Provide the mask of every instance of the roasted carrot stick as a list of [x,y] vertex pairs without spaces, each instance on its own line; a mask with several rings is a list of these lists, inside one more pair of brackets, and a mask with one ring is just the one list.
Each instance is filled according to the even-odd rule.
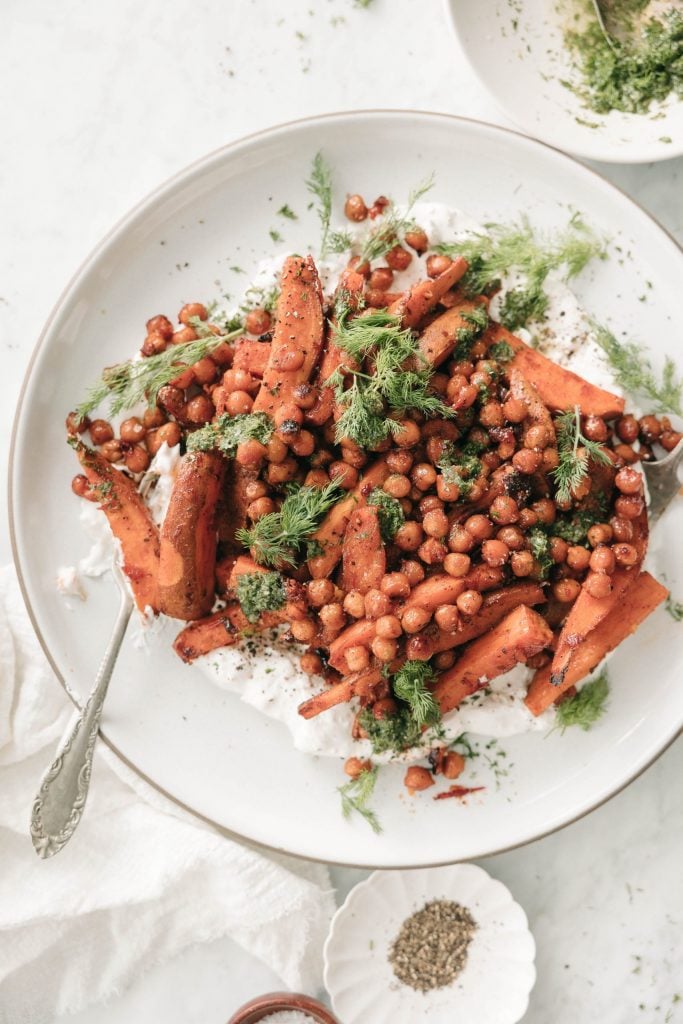
[[550,663],[536,672],[529,687],[525,702],[532,714],[538,716],[571,687],[587,676],[597,667],[607,654],[619,646],[667,597],[668,591],[647,572],[642,572],[623,595],[615,607],[575,650],[563,680],[559,686],[554,686],[551,681],[551,668]]
[[160,609],[167,615],[188,620],[198,618],[208,613],[213,603],[215,581],[214,576],[217,543],[216,510],[224,475],[224,459],[220,454],[213,452],[192,452],[183,457],[173,488],[169,505],[161,530],[159,572]]
[[439,302],[440,298],[454,286],[464,275],[469,267],[467,261],[461,257],[457,257],[447,270],[434,279],[429,279],[418,282],[389,306],[389,312],[400,317],[403,326],[415,328],[423,317]]
[[538,653],[552,642],[552,632],[540,615],[522,604],[490,631],[477,639],[461,656],[453,667],[440,675],[433,691],[443,714],[455,708],[467,697],[493,679]]
[[[353,364],[352,358],[334,343],[335,329],[334,322],[329,329],[326,343],[320,363],[318,375],[320,390],[318,400],[311,410],[305,414],[307,421],[318,426],[327,422],[333,414],[335,404],[333,389],[324,385],[336,370],[344,363]],[[337,296],[343,295],[352,314],[357,312],[365,284],[364,277],[351,269],[342,271]]]
[[466,588],[465,578],[456,578],[444,573],[440,573],[428,578],[414,587],[402,608],[421,607],[432,611],[441,605],[448,604],[454,604],[457,598]]
[[535,385],[528,381],[520,370],[514,367],[508,367],[508,375],[510,386],[510,393],[512,397],[522,402],[528,408],[528,420],[525,424],[524,431],[524,438],[531,426],[541,426],[545,428],[549,439],[553,439],[555,435],[555,430],[551,414]]
[[155,611],[159,611],[159,590],[158,583],[159,561],[159,537],[157,529],[132,479],[118,470],[99,453],[78,442],[73,445],[94,494],[100,499],[100,507],[106,516],[113,534],[120,543],[123,555],[123,570],[129,579],[137,607],[141,612],[150,607]]
[[356,509],[351,514],[343,539],[342,570],[342,587],[347,592],[354,590],[364,594],[373,588],[378,588],[386,571],[386,553],[380,530],[377,508],[367,505]]
[[329,664],[338,671],[343,673],[348,670],[345,658],[347,651],[351,648],[357,646],[369,647],[376,634],[376,620],[361,619],[348,627],[333,640],[330,646]]
[[272,416],[278,407],[291,401],[297,385],[307,382],[318,360],[323,340],[322,292],[313,258],[293,256],[286,259],[281,276],[281,290],[277,305],[276,320],[270,355],[263,377],[262,384],[253,405],[253,412],[264,412]]
[[381,670],[372,668],[348,676],[338,683],[321,692],[300,705],[297,712],[303,717],[309,719],[330,708],[349,701],[353,696],[362,694],[367,695],[372,692],[373,688],[384,682]]
[[422,331],[419,341],[419,351],[427,362],[435,367],[440,365],[452,354],[458,343],[458,332],[472,327],[462,315],[470,312],[479,305],[488,303],[486,299],[482,299],[473,301],[463,299],[436,318]]
[[256,377],[263,377],[270,359],[272,345],[268,342],[260,342],[244,338],[237,341],[232,365],[234,369],[241,369],[246,370]]
[[480,611],[468,621],[464,621],[454,632],[439,631],[428,633],[432,640],[434,653],[438,653],[464,644],[487,632],[518,606],[523,605],[531,606],[543,603],[545,598],[542,588],[535,582],[523,582],[490,593],[485,596]]
[[584,415],[596,415],[608,419],[612,419],[623,414],[624,399],[587,382],[581,377],[556,363],[528,345],[499,325],[487,335],[491,342],[506,342],[516,353],[509,366],[519,370],[536,388],[545,404],[553,411],[562,411],[578,405]]
[[355,508],[366,503],[367,497],[374,488],[381,487],[390,472],[384,458],[379,458],[366,471],[354,490],[332,508],[311,538],[312,542],[317,542],[323,549],[321,554],[309,559],[308,564],[309,570],[313,578],[322,578],[331,574],[342,556],[343,537],[350,517]]

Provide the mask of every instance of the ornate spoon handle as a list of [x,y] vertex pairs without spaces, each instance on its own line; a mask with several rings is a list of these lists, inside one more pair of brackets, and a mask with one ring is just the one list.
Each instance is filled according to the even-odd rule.
[[133,608],[133,601],[123,584],[121,590],[121,602],[114,629],[97,674],[93,688],[86,703],[63,737],[54,760],[43,777],[32,808],[30,831],[33,845],[39,857],[46,859],[59,852],[72,836],[80,821],[88,793],[91,775],[93,755],[104,701],[116,661]]

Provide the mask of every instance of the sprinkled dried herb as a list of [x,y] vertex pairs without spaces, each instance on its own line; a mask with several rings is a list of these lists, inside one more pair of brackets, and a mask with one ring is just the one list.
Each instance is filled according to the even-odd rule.
[[453,901],[438,899],[429,902],[421,909],[406,919],[390,949],[388,959],[397,978],[413,989],[424,992],[449,985],[462,971],[466,965],[469,945],[477,927],[476,923],[468,909]]

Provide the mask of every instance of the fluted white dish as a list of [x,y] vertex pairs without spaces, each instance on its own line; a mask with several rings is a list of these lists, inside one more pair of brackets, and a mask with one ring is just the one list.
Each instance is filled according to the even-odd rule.
[[[535,980],[535,943],[522,907],[514,901],[509,889],[481,868],[470,863],[408,872],[376,872],[354,888],[334,917],[324,950],[326,986],[335,1012],[345,1024],[450,1024],[461,1021],[470,1024],[516,1024],[524,1015]],[[422,993],[402,983],[396,978],[388,958],[389,950],[405,919],[435,898],[455,901],[469,910],[477,925],[469,947],[465,967],[449,986]]]

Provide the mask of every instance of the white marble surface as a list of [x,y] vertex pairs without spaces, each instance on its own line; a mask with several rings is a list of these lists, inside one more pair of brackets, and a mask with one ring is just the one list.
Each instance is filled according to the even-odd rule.
[[[167,176],[222,143],[271,124],[321,112],[360,107],[408,107],[452,112],[499,123],[506,123],[472,75],[451,34],[440,0],[375,0],[366,11],[349,0],[229,0],[221,3],[208,0],[60,0],[4,0],[4,41],[0,80],[3,151],[0,163],[0,349],[4,391],[0,411],[0,560],[10,558],[5,516],[5,467],[13,409],[33,343],[62,288],[89,250],[124,212]],[[683,773],[683,744],[679,741],[651,770],[607,806],[559,834],[486,862],[528,911],[538,945],[539,978],[525,1024],[573,1024],[580,1019],[610,1024],[683,1021],[683,889],[680,878],[683,820],[679,783]],[[221,1024],[245,998],[277,986],[277,980],[227,941],[188,952],[179,962],[160,967],[106,1007],[93,1008],[71,1020],[77,1024],[141,1024],[162,1019],[168,1024]],[[636,198],[683,242],[683,159],[654,166],[599,168]],[[342,895],[364,873],[338,870],[334,878]]]

